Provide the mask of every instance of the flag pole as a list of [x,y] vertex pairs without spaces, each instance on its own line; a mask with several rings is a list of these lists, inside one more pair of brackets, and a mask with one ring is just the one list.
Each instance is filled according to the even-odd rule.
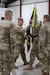
[[[31,33],[30,32],[30,26],[27,32],[27,49],[28,49],[27,51],[28,53],[31,45],[31,43],[33,40],[33,38],[31,37],[29,37]],[[33,19],[33,17],[34,9],[30,19],[31,20]],[[37,0],[36,0],[34,8],[35,7],[36,7]],[[32,24],[30,20],[30,23],[28,24]],[[31,28],[32,30],[32,27]],[[30,41],[30,40],[31,40],[31,41]]]

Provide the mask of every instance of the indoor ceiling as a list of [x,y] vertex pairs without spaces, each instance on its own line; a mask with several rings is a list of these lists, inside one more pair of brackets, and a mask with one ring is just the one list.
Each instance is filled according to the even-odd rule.
[[7,7],[7,5],[15,1],[18,1],[16,0],[0,0],[0,4],[3,8],[4,6]]
[[[0,0],[0,2],[4,2],[11,3],[16,1],[18,0]],[[49,1],[47,0],[32,0],[31,1],[35,2],[38,1],[36,2],[45,1]],[[24,1],[30,1],[28,0],[21,0]]]
[[11,2],[9,3],[16,1],[18,0],[16,0],[0,0],[0,2]]
[[[0,0],[0,5],[1,3],[3,7],[5,7],[3,6],[7,7],[7,5],[13,2],[17,1],[19,0]],[[32,2],[37,2],[35,1],[39,2],[44,1],[49,1],[47,0],[30,0]],[[28,1],[29,3],[29,0],[22,0],[23,1]],[[4,3],[4,6],[3,5]]]

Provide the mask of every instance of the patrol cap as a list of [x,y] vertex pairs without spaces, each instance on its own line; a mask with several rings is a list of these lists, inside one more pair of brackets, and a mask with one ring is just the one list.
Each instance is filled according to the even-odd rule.
[[18,20],[20,20],[24,21],[22,17],[19,17]]

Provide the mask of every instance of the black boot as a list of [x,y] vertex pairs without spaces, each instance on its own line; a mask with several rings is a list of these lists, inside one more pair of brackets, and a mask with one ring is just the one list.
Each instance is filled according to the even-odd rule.
[[25,60],[24,65],[28,65],[30,63],[26,61]]

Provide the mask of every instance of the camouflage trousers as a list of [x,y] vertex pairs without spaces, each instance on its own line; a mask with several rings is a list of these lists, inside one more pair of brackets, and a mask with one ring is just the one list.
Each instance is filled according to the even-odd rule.
[[50,51],[43,50],[45,51],[39,51],[39,53],[40,65],[42,73],[43,75],[44,72],[49,73],[50,71]]
[[36,45],[35,48],[33,46],[30,54],[30,63],[34,63],[35,58],[36,56],[39,60],[39,54],[38,47]]
[[12,54],[8,51],[4,50],[5,51],[0,50],[0,75],[10,75],[10,73],[12,69],[11,65],[10,67],[11,63],[11,62],[10,58],[11,60],[10,56]]
[[25,50],[25,49],[23,45],[16,45],[18,46],[14,47],[14,51],[13,58],[13,63],[15,63],[17,58],[19,57],[19,53],[20,53],[23,61],[25,62],[26,61]]

